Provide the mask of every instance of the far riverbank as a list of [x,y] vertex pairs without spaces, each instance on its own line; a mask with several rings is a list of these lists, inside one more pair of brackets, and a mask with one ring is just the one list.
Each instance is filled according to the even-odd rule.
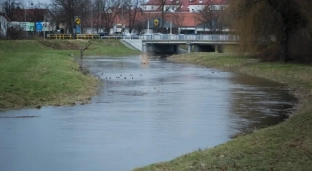
[[254,131],[254,133],[244,136],[240,136],[226,143],[210,149],[201,150],[186,154],[171,161],[153,164],[146,167],[135,169],[136,171],[153,170],[175,170],[179,171],[186,170],[277,170],[311,170],[312,166],[312,135],[309,133],[312,128],[312,108],[311,104],[312,100],[312,67],[308,65],[286,63],[270,62],[260,62],[256,59],[230,54],[204,53],[190,53],[192,54],[175,55],[168,58],[168,60],[181,63],[187,63],[200,65],[213,68],[245,74],[258,77],[264,78],[286,84],[298,100],[297,109],[289,119],[282,123],[271,127]]

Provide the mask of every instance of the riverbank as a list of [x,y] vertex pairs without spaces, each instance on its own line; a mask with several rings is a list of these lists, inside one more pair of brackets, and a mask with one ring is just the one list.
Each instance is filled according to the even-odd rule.
[[[100,80],[88,74],[84,74],[78,70],[78,64],[76,60],[79,56],[79,46],[85,44],[87,40],[15,40],[13,41],[0,41],[0,70],[1,74],[0,81],[0,110],[15,109],[26,107],[32,108],[50,105],[54,106],[67,105],[73,105],[77,103],[87,103],[97,92]],[[125,47],[117,40],[93,40],[91,46],[85,51],[85,55],[95,55],[108,56],[127,55],[137,53]]]
[[312,168],[312,108],[311,104],[312,100],[312,65],[307,65],[283,63],[260,62],[257,60],[231,54],[203,53],[193,53],[173,56],[167,60],[183,63],[187,63],[201,65],[207,67],[217,68],[223,70],[241,73],[253,76],[264,78],[286,84],[294,95],[298,98],[298,102],[297,109],[291,117],[282,123],[268,128],[257,130],[253,133],[245,136],[240,136],[224,144],[208,149],[201,150],[186,154],[168,162],[153,164],[146,167],[135,169],[136,171],[155,170],[175,170],[179,171],[186,170],[263,170],[311,170]]

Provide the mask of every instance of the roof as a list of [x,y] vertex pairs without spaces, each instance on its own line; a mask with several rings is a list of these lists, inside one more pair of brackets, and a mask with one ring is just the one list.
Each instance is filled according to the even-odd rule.
[[5,13],[1,12],[0,11],[0,16],[5,16],[3,17],[7,19],[7,21],[11,21],[10,20]]
[[[168,5],[179,5],[180,7],[180,8],[176,10],[181,11],[189,11],[189,5],[208,5],[206,4],[213,5],[218,5],[227,4],[228,2],[228,0],[166,0],[165,4]],[[162,1],[163,0],[150,0],[146,3],[141,5],[159,5],[163,4]],[[159,10],[158,8],[157,10]]]
[[34,8],[36,9],[14,9],[12,10],[11,21],[24,22],[30,22],[43,21],[45,16],[48,13],[52,14],[51,13],[49,9],[38,9]]

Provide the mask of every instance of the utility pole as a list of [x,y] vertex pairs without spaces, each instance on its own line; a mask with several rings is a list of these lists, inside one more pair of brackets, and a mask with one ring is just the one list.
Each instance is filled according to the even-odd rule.
[[147,32],[149,35],[149,18],[147,21]]
[[91,0],[91,34],[93,34],[93,0]]
[[125,28],[124,21],[123,9],[124,5],[123,4],[123,0],[121,0],[122,2],[121,6],[122,4],[122,34],[124,35]]
[[27,38],[28,36],[27,28],[26,17],[26,0],[24,0],[24,12],[25,26],[25,31]]
[[102,14],[102,11],[103,5],[101,1],[100,12],[99,10],[100,14],[100,32],[102,32],[102,22],[101,20],[102,16],[101,18]]

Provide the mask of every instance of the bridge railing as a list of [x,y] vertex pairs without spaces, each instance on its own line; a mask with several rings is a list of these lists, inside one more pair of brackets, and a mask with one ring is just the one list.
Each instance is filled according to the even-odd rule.
[[170,34],[148,34],[150,35],[145,35],[135,36],[137,35],[131,36],[126,36],[122,38],[127,39],[133,39],[152,40],[189,40],[193,40],[214,41],[235,41],[233,42],[239,41],[239,36],[235,35],[215,35],[217,34],[211,35],[188,35],[180,34],[176,35]]

